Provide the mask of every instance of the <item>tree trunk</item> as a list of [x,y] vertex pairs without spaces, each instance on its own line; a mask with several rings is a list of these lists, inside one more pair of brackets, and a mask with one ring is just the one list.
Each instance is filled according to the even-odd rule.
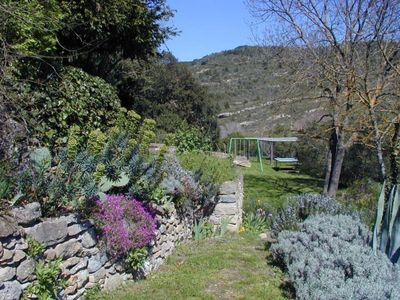
[[398,184],[398,178],[399,172],[398,168],[399,168],[397,160],[399,159],[399,155],[400,155],[398,147],[398,143],[400,142],[400,123],[394,123],[395,131],[393,135],[391,143],[390,160],[390,172],[391,186]]
[[378,161],[380,166],[381,178],[383,182],[386,178],[387,174],[386,173],[386,169],[384,159],[382,143],[382,139],[378,125],[378,123],[374,112],[371,108],[369,112],[371,118],[375,136],[375,145],[376,143]]
[[329,184],[328,192],[328,196],[333,197],[335,197],[338,189],[342,166],[345,154],[345,149],[343,146],[339,145],[337,149],[335,159],[333,162],[333,166],[331,172],[331,176]]
[[327,152],[326,166],[326,170],[324,184],[323,193],[324,195],[328,195],[328,192],[331,175],[332,165],[332,152],[330,148]]
[[329,195],[330,185],[331,187],[332,182],[333,170],[335,167],[337,153],[338,145],[338,136],[335,128],[333,127],[329,141],[329,151],[327,157],[327,161],[325,178],[324,187],[324,192],[323,190],[324,195]]

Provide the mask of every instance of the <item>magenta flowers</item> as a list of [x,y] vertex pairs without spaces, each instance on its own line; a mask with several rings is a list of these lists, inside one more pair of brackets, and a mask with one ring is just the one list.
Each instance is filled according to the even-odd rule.
[[122,195],[107,195],[105,200],[98,200],[96,203],[98,207],[98,211],[96,215],[102,225],[101,228],[105,238],[108,251],[112,254],[119,257],[123,256],[130,250],[136,248],[140,248],[148,245],[155,235],[156,225],[155,219],[141,202],[133,198],[128,198]]

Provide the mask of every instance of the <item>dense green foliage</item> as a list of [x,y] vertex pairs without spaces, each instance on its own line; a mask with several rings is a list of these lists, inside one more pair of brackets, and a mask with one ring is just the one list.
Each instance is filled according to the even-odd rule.
[[[133,127],[135,116],[120,110],[121,106],[130,109],[135,108],[145,117],[153,117],[159,119],[157,131],[162,133],[175,131],[182,122],[199,127],[208,134],[216,136],[215,114],[209,102],[206,90],[197,83],[186,68],[173,61],[157,58],[157,48],[161,43],[174,34],[174,30],[164,22],[174,15],[164,0],[72,1],[53,0],[49,1],[19,1],[9,0],[0,5],[1,65],[1,74],[5,74],[0,82],[1,142],[0,159],[21,156],[31,145],[64,146],[72,126],[77,145],[87,138],[91,131],[98,129],[103,131],[124,121],[124,116]],[[147,141],[136,141],[145,152],[148,144],[153,141],[155,135],[146,135]],[[143,130],[153,131],[154,124],[149,124]]]
[[256,233],[261,233],[265,232],[268,228],[270,224],[270,223],[267,217],[264,213],[263,211],[257,211],[255,212],[251,211],[253,212],[248,212],[243,215],[243,224],[242,226],[244,231],[246,231]]
[[160,135],[166,132],[174,132],[184,124],[200,128],[203,132],[215,139],[217,138],[216,109],[211,101],[211,97],[208,93],[206,88],[200,85],[185,65],[178,64],[175,58],[169,53],[165,53],[159,58],[146,62],[135,60],[125,60],[120,63],[109,76],[109,81],[116,85],[118,89],[120,97],[124,106],[133,109],[142,115],[150,118],[157,119],[157,128]]
[[174,135],[173,142],[177,149],[177,153],[187,153],[197,151],[211,151],[211,141],[207,135],[199,129],[195,127],[184,126],[184,127],[177,130]]
[[26,241],[27,239],[28,248],[26,252],[29,257],[33,257],[33,258],[37,257],[43,253],[44,251],[44,245],[40,242],[34,239],[31,236],[27,236]]
[[148,251],[147,247],[144,247],[140,248],[136,248],[132,249],[128,252],[124,261],[128,264],[131,269],[135,271],[139,270],[143,266],[145,262],[148,257]]
[[25,299],[31,299],[34,294],[38,299],[55,299],[59,293],[62,291],[66,284],[66,280],[61,277],[61,269],[60,267],[62,260],[61,258],[55,260],[47,262],[41,260],[35,263],[35,275],[37,280],[29,285],[24,291],[22,298]]
[[[151,156],[147,153],[149,139],[154,135],[154,121],[147,119],[136,123],[136,132],[128,132],[118,127],[112,127],[105,134],[98,130],[92,131],[87,142],[76,143],[74,134],[70,134],[67,147],[62,149],[53,160],[49,150],[45,148],[39,148],[31,152],[29,161],[26,168],[19,172],[16,184],[12,188],[9,198],[18,193],[20,201],[39,201],[46,215],[60,214],[65,211],[78,211],[82,213],[92,213],[92,208],[91,200],[97,197],[105,198],[105,193],[115,194],[120,193],[148,202],[163,204],[167,202],[174,202],[176,206],[191,212],[195,211],[200,216],[215,205],[215,196],[217,192],[217,185],[214,181],[214,177],[203,176],[201,171],[192,172],[184,170],[176,159],[172,158],[165,159],[165,148],[156,156]],[[130,116],[138,116],[131,112]],[[227,169],[231,167],[228,162]]]
[[60,74],[61,78],[56,78],[47,84],[44,91],[35,102],[35,107],[32,111],[32,116],[31,120],[38,122],[31,124],[37,134],[38,139],[49,145],[58,144],[65,144],[68,131],[72,124],[79,127],[79,136],[86,136],[95,129],[105,130],[113,125],[117,118],[120,107],[120,103],[115,88],[110,85],[100,78],[91,76],[80,69],[74,68],[67,68]]

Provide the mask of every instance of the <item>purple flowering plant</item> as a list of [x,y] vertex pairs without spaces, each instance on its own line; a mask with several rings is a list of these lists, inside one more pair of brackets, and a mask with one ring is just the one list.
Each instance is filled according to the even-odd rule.
[[147,246],[155,236],[156,225],[156,221],[154,217],[146,207],[139,201],[133,198],[129,198],[123,195],[107,195],[105,199],[96,201],[97,211],[95,215],[101,225],[101,229],[106,242],[107,250],[113,255],[117,257],[121,257],[128,253],[129,250]]

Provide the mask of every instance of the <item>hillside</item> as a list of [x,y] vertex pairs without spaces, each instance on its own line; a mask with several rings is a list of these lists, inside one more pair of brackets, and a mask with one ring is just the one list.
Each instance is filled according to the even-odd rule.
[[317,102],[310,100],[302,101],[294,100],[300,97],[308,97],[312,95],[312,87],[298,84],[290,62],[284,60],[276,49],[267,47],[247,46],[241,46],[234,49],[209,55],[197,60],[186,63],[203,85],[208,87],[220,107],[219,122],[222,136],[235,131],[240,131],[248,135],[265,135],[271,132],[271,129],[279,125],[289,126],[294,129],[303,128],[308,121],[317,119],[322,115],[322,111]]

